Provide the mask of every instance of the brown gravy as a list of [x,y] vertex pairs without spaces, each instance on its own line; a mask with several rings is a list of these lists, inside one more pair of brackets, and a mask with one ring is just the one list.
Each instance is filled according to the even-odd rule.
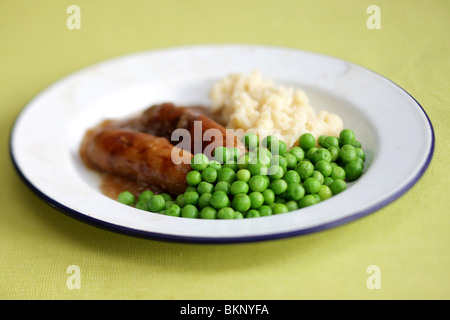
[[101,173],[101,182],[100,189],[103,194],[112,199],[116,200],[121,192],[125,191],[129,191],[137,198],[139,194],[146,190],[150,190],[157,194],[161,193],[161,191],[147,183],[134,180],[128,178],[113,174],[109,173]]

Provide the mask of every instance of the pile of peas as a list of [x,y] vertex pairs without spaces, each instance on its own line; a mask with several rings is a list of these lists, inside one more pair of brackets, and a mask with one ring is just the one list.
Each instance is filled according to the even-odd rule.
[[172,198],[168,193],[156,194],[149,190],[142,192],[136,200],[130,191],[123,191],[118,198],[119,202],[144,210],[177,217],[209,219],[236,219],[260,217],[283,213],[310,206],[325,200],[345,190],[349,181],[354,181],[361,176],[365,160],[365,154],[351,129],[343,129],[338,136],[321,136],[317,139],[310,133],[301,134],[297,145],[288,150],[285,142],[272,135],[265,137],[260,145],[259,137],[253,133],[246,133],[242,139],[248,151],[242,156],[237,148],[217,147],[213,153],[214,159],[210,160],[205,154],[196,154],[192,159],[191,166],[192,170],[187,174],[186,181],[188,185],[184,193]]

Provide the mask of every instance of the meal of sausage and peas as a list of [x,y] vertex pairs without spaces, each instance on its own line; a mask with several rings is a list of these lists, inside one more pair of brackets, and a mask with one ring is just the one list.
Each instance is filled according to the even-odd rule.
[[[140,209],[178,217],[210,219],[233,219],[257,217],[283,213],[312,205],[325,200],[345,190],[349,181],[356,180],[362,173],[365,156],[360,144],[351,130],[344,128],[339,138],[321,136],[317,147],[315,137],[308,133],[300,136],[300,145],[287,150],[284,142],[268,135],[262,144],[270,149],[257,149],[258,137],[254,134],[245,135],[245,144],[249,151],[242,156],[236,148],[217,147],[214,151],[214,159],[210,160],[204,154],[198,153],[192,159],[191,170],[186,176],[187,187],[184,192],[173,198],[168,193],[156,194],[149,190],[143,192],[136,198],[130,191],[122,191],[117,200],[128,205],[134,205]],[[274,142],[277,150],[270,151]]]
[[310,130],[302,133],[289,144],[278,134],[261,135],[259,130],[236,131],[230,130],[226,122],[221,122],[217,112],[210,108],[199,106],[178,106],[172,103],[164,103],[152,106],[136,117],[125,120],[108,120],[87,131],[81,146],[80,154],[86,166],[101,173],[118,179],[110,196],[121,203],[144,211],[185,218],[214,219],[237,219],[261,217],[284,213],[314,205],[346,190],[348,182],[354,181],[362,175],[365,161],[365,152],[351,129],[338,127],[338,133],[316,135]]

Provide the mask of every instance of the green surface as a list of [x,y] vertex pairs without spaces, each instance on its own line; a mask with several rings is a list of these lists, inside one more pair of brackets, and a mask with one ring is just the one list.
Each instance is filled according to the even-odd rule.
[[[450,1],[333,1],[265,0],[223,1],[64,1],[2,0],[0,6],[0,86],[1,130],[3,151],[0,157],[2,183],[0,221],[0,299],[450,299],[450,228],[448,186],[449,176],[450,64]],[[186,45],[212,43],[244,43],[286,46],[330,55],[362,65],[392,80],[413,95],[429,115],[436,133],[436,146],[433,161],[421,180],[401,198],[375,213],[351,223],[329,230],[304,236],[268,242],[228,245],[200,245],[171,243],[134,238],[99,229],[65,216],[41,201],[23,183],[15,173],[8,154],[9,133],[15,118],[28,101],[49,85],[74,71],[104,60],[140,51]],[[68,30],[66,8],[75,3],[81,8],[81,30]],[[365,23],[370,16],[365,9],[374,3],[381,8],[381,29],[369,30]],[[380,269],[381,289],[369,289],[367,284],[374,264]],[[81,276],[78,289],[69,289],[72,271],[74,266]]]

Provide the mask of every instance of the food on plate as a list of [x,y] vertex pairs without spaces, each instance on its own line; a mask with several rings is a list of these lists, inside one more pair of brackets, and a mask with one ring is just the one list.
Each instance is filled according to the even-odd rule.
[[[165,103],[152,106],[144,111],[139,115],[128,119],[114,120],[108,119],[86,132],[80,147],[80,155],[87,167],[101,172],[103,176],[102,183],[102,192],[113,198],[117,197],[121,188],[127,186],[136,195],[144,190],[151,189],[157,192],[166,192],[173,195],[183,192],[187,185],[186,176],[190,169],[191,159],[195,153],[208,154],[209,158],[214,159],[214,150],[219,146],[224,146],[236,148],[238,152],[244,152],[245,148],[238,138],[213,119],[209,108],[196,106],[189,107],[177,106],[171,103]],[[182,138],[182,142],[178,142],[178,138]]]
[[189,162],[192,157],[191,153],[173,146],[166,138],[158,137],[148,134],[127,129],[105,128],[94,132],[86,149],[87,160],[91,163],[92,166],[102,171],[120,175],[136,180],[141,180],[153,185],[164,191],[169,191],[173,193],[182,193],[187,185],[186,180],[186,175],[190,170],[189,165],[184,163],[174,164],[171,160],[172,153],[174,149],[178,152]]
[[362,174],[365,161],[365,153],[353,130],[344,128],[340,117],[321,110],[316,116],[303,91],[276,86],[269,80],[263,80],[257,72],[249,75],[231,75],[217,82],[211,91],[213,108],[198,106],[178,106],[172,103],[164,103],[151,106],[135,117],[118,120],[106,120],[86,132],[80,147],[80,154],[86,166],[102,173],[103,177],[101,189],[104,194],[124,204],[145,211],[183,218],[216,219],[235,219],[260,217],[284,213],[316,204],[346,190],[349,182],[357,180]]
[[[201,109],[197,108],[178,106],[172,103],[164,103],[147,109],[142,116],[142,120],[143,130],[147,133],[157,136],[164,137],[169,140],[173,139],[174,131],[182,129],[187,130],[185,137],[190,137],[191,142],[190,147],[191,152],[195,154],[200,152],[205,153],[205,149],[208,148],[208,157],[213,158],[212,152],[216,147],[223,146],[232,146],[238,148],[240,152],[244,152],[245,148],[237,136],[231,132],[227,132],[226,128],[221,125],[205,114],[206,112]],[[209,131],[213,134],[213,130],[217,130],[221,139],[212,139],[212,141],[204,138],[205,134]],[[195,132],[196,126],[199,128],[198,133]]]
[[[275,136],[269,136],[265,139],[267,148],[258,143],[253,148],[249,139],[243,138],[243,143],[249,148],[247,152],[239,156],[235,157],[233,152],[229,152],[223,164],[216,160],[210,160],[207,156],[200,153],[191,158],[191,170],[186,176],[187,187],[184,192],[172,198],[167,193],[164,197],[153,194],[148,198],[141,196],[150,191],[143,192],[136,201],[136,207],[145,210],[178,217],[208,219],[231,219],[252,218],[284,213],[316,204],[346,190],[348,182],[354,181],[362,175],[365,159],[365,154],[351,129],[343,129],[338,136],[322,136],[317,139],[309,132],[300,136],[298,145],[287,150],[279,147],[281,141]],[[119,195],[118,201],[129,205],[130,193],[126,190]],[[255,134],[249,133],[249,137],[258,138]]]
[[247,74],[231,74],[215,83],[210,92],[213,111],[219,114],[223,123],[227,128],[249,130],[256,132],[262,140],[266,135],[277,134],[290,147],[294,146],[301,134],[308,132],[317,137],[322,135],[335,136],[343,129],[343,121],[338,115],[323,111],[315,112],[305,92],[299,89],[277,85],[270,79],[264,79],[257,70]]

